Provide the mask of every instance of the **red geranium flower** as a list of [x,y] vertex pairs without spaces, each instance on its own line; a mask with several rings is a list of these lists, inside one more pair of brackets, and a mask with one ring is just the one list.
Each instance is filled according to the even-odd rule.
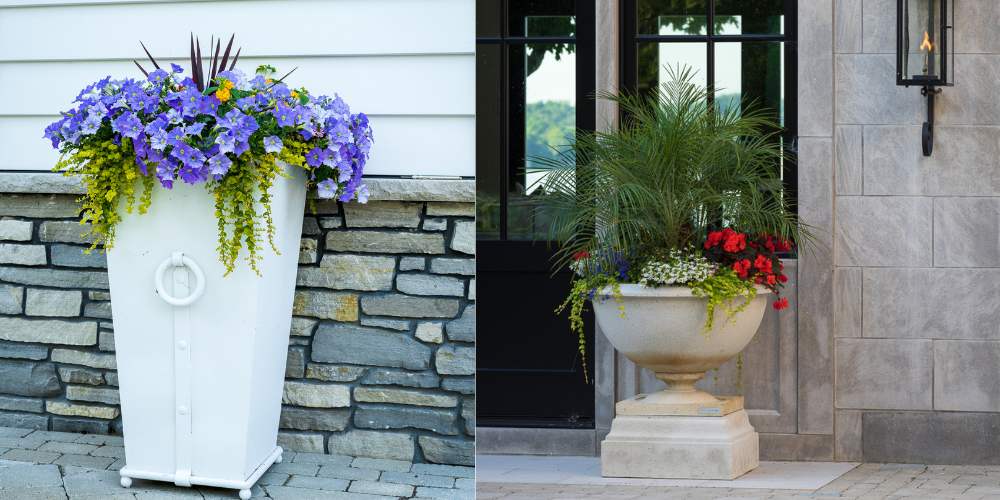
[[746,249],[746,235],[742,233],[738,233],[729,229],[730,233],[726,237],[725,241],[723,244],[723,250],[730,253],[736,253]]
[[720,231],[714,231],[709,233],[707,238],[704,244],[704,248],[707,250],[718,245],[722,241],[723,237],[723,233]]
[[743,259],[738,261],[733,264],[732,268],[737,274],[741,279],[747,279],[751,265],[749,259]]
[[766,283],[771,286],[773,286],[776,284],[777,280],[776,276],[773,274],[767,274],[766,277]]
[[758,254],[754,262],[754,267],[759,271],[766,274],[771,273],[772,269],[772,260],[769,258],[761,254]]
[[584,259],[591,257],[590,256],[589,252],[585,250],[582,250],[577,252],[573,255],[573,259],[577,261]]
[[782,283],[786,283],[788,280],[788,279],[784,274],[780,274],[779,276],[778,274],[778,281]]
[[777,299],[773,304],[773,306],[775,310],[782,310],[788,307],[789,306],[788,299],[784,297]]

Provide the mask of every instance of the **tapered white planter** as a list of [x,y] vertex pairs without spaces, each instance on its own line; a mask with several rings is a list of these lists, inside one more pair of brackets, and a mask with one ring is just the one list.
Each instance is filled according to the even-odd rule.
[[123,486],[129,487],[133,478],[169,481],[182,486],[203,485],[240,489],[240,498],[249,498],[251,487],[273,462],[280,462],[282,450],[276,442],[305,197],[305,183],[301,169],[287,168],[290,178],[277,177],[271,194],[278,256],[266,246],[260,249],[262,276],[257,276],[243,260],[227,278],[217,255],[217,225],[212,198],[203,185],[189,186],[178,181],[172,190],[157,188],[147,215],[125,214],[117,230],[115,245],[107,254],[124,431],[126,465],[120,471]]
[[602,444],[602,472],[603,476],[708,479],[733,479],[757,467],[759,460],[758,436],[749,422],[740,397],[718,398],[693,386],[707,371],[718,367],[739,353],[753,338],[761,322],[770,292],[760,286],[756,296],[743,311],[728,320],[722,307],[716,309],[712,330],[705,333],[706,299],[693,296],[687,287],[646,288],[638,285],[624,284],[620,287],[625,310],[624,317],[613,299],[594,302],[595,317],[603,333],[617,350],[638,365],[654,372],[656,377],[667,384],[667,389],[651,394],[643,394],[617,403],[611,430]]

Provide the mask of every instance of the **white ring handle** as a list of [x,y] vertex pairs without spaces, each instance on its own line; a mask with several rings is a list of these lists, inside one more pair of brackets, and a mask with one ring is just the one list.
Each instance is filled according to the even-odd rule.
[[[155,274],[155,288],[156,292],[164,301],[173,306],[180,307],[187,306],[199,299],[204,292],[205,288],[205,277],[201,268],[197,265],[195,261],[181,252],[173,252],[171,256],[162,262],[158,267]],[[169,267],[186,267],[190,269],[194,275],[196,283],[194,290],[186,297],[179,299],[168,294],[165,289],[163,281],[165,273]]]

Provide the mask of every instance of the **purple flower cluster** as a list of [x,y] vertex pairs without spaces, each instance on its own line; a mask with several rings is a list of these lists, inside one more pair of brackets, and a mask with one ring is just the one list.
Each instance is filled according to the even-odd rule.
[[169,189],[176,180],[191,184],[221,179],[245,155],[279,155],[291,141],[306,145],[305,167],[320,197],[366,202],[369,193],[362,181],[363,169],[369,157],[373,138],[367,115],[362,113],[352,114],[347,104],[338,96],[311,96],[303,90],[292,91],[285,83],[270,81],[264,73],[249,78],[238,70],[222,72],[205,93],[198,91],[194,81],[183,76],[180,66],[173,65],[170,73],[160,68],[151,72],[146,80],[112,80],[108,77],[85,87],[75,99],[76,106],[46,128],[44,136],[50,140],[53,147],[65,153],[86,147],[88,141],[112,141],[121,145],[126,137],[134,153],[136,163],[143,175],[155,175],[162,186]]

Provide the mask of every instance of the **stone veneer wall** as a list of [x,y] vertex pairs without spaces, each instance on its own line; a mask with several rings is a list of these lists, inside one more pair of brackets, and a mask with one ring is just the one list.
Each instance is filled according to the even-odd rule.
[[[317,202],[317,213],[305,216],[279,441],[287,449],[473,466],[475,403],[475,241],[473,181],[416,181],[379,179],[372,182],[375,199],[366,205]],[[74,191],[47,174],[7,174],[0,186],[0,195],[0,426],[97,433],[121,433],[113,328],[104,254],[85,254],[74,194],[27,193],[23,191]]]
[[[1000,2],[993,0],[955,0],[954,87],[945,88],[937,102],[934,152],[928,159],[920,154],[921,125],[926,118],[926,101],[917,89],[895,86],[896,0],[835,0],[832,44],[834,104],[833,137],[811,145],[811,168],[832,169],[833,213],[833,338],[836,459],[899,462],[1000,464],[1000,176]],[[816,179],[829,170],[815,170],[805,178]],[[830,89],[829,81],[816,85]]]

